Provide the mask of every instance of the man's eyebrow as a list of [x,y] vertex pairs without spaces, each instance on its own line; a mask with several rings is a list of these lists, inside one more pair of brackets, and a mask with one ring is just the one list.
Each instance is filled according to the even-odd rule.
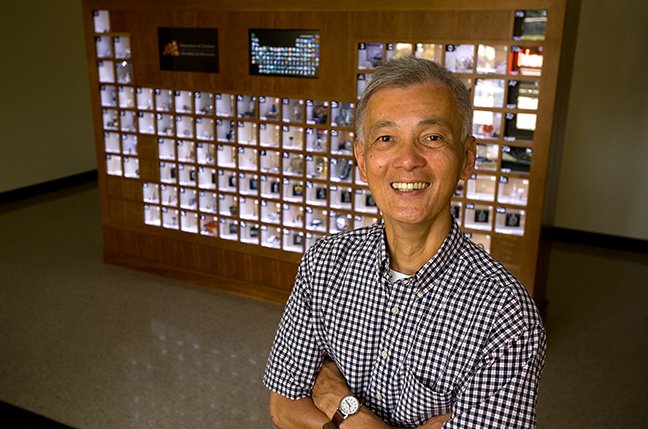
[[431,118],[420,121],[417,126],[425,126],[436,125],[441,126],[446,128],[450,128],[449,124],[442,120]]
[[396,126],[396,122],[388,120],[383,120],[375,123],[371,126],[370,131],[370,132],[374,132],[377,130]]

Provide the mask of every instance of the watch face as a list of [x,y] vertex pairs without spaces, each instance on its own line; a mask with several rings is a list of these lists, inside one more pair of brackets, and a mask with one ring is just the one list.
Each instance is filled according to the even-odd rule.
[[341,413],[343,413],[346,417],[357,412],[359,408],[359,401],[355,397],[351,396],[345,396],[340,402],[339,408]]

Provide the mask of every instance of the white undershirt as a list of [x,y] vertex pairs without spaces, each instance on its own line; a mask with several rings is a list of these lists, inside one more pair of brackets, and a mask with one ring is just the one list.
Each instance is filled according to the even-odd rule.
[[392,269],[390,269],[391,276],[390,279],[392,283],[394,283],[399,280],[407,278],[412,277],[412,275],[409,275],[398,272]]

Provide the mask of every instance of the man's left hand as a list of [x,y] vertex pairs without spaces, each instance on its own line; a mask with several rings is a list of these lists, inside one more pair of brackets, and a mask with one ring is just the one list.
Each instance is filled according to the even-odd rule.
[[351,392],[344,377],[333,361],[327,359],[321,368],[312,391],[312,399],[314,403],[319,409],[330,417],[336,412],[340,399],[345,396],[351,394]]

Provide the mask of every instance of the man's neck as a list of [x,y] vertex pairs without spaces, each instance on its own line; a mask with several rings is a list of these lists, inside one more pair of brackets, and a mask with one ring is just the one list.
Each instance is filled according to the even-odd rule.
[[435,255],[441,246],[450,230],[452,221],[449,215],[442,218],[437,219],[434,223],[426,225],[416,225],[397,223],[393,222],[385,225],[386,236],[387,244],[390,256],[391,269],[404,274],[410,275],[414,274]]

